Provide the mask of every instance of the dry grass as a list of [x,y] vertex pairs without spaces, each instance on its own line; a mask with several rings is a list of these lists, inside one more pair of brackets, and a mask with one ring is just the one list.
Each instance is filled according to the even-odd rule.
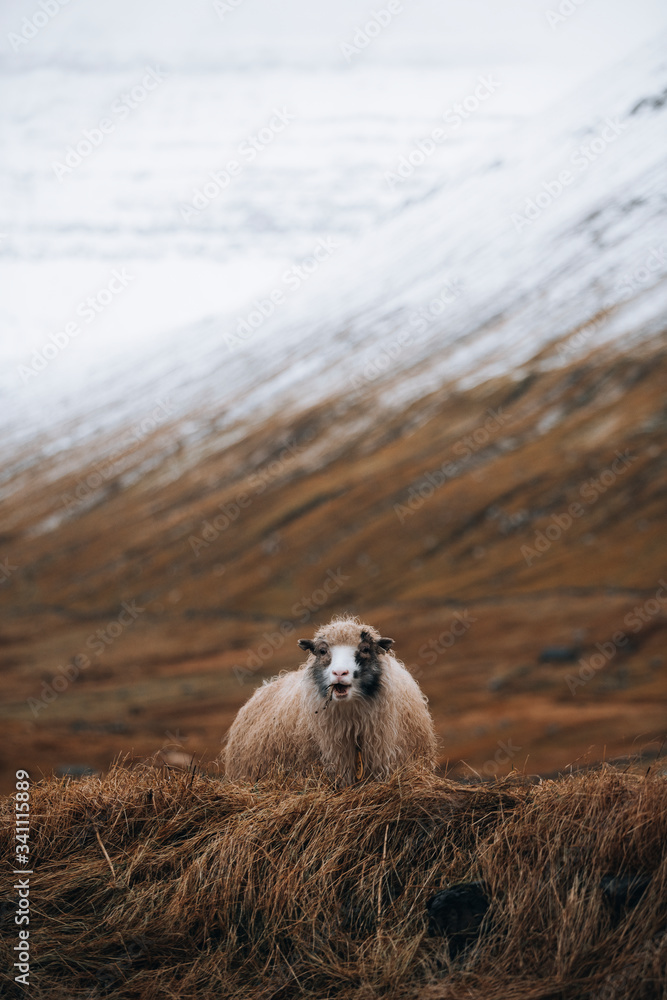
[[[253,787],[231,784],[218,775],[115,766],[104,779],[46,780],[32,790],[31,998],[274,998],[474,998],[493,1000],[524,998],[658,998],[665,988],[667,895],[667,784],[663,777],[627,775],[611,769],[532,784],[518,776],[493,785],[465,785],[418,772],[403,771],[387,783],[367,783],[338,792],[317,780],[299,784],[275,778]],[[425,900],[446,883],[482,877],[492,888],[491,929],[472,950],[450,962],[445,942],[426,936]],[[637,908],[614,925],[597,884],[604,873],[651,873],[652,883]],[[3,971],[12,963],[14,891],[5,879],[2,940]],[[3,839],[10,838],[11,798],[2,801]],[[3,973],[4,996],[24,996]]]

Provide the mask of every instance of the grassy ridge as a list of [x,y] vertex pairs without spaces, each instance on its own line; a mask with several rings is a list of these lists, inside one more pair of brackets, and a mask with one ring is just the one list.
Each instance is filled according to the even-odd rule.
[[[402,772],[386,783],[366,783],[338,792],[316,779],[299,785],[279,776],[254,787],[231,784],[213,772],[192,774],[116,766],[102,779],[44,781],[32,789],[31,949],[33,953],[30,996],[37,998],[289,998],[459,998],[493,1000],[524,998],[655,998],[664,994],[667,951],[667,783],[660,777],[625,774],[610,768],[533,785],[518,776],[490,786],[471,786],[413,771]],[[445,941],[427,937],[425,901],[447,883],[477,878],[487,880],[493,895],[490,930],[471,951],[450,961]],[[605,873],[653,875],[640,905],[614,924],[598,886]],[[6,977],[16,936],[11,907],[2,909],[3,996],[24,996]],[[12,799],[2,800],[3,839],[9,841]],[[3,874],[2,900],[13,900],[13,890]]]

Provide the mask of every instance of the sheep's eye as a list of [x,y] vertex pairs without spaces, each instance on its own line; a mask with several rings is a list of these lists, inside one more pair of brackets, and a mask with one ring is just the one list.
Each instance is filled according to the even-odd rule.
[[318,655],[323,656],[327,654],[328,652],[328,646],[324,645],[323,645],[318,648]]
[[360,647],[360,653],[364,654],[368,654],[370,651],[370,647],[366,645]]

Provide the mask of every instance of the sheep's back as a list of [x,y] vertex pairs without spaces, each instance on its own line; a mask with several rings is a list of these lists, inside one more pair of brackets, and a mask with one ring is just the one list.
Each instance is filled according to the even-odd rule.
[[287,769],[302,772],[306,766],[317,761],[318,756],[305,720],[302,688],[304,679],[303,669],[285,673],[258,688],[237,715],[230,729],[225,751],[225,771],[232,780],[248,779],[255,780],[270,769],[277,762]]

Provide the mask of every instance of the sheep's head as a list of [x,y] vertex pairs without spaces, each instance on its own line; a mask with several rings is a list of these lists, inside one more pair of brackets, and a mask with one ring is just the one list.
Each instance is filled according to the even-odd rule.
[[314,640],[300,639],[297,645],[313,654],[314,658],[309,665],[310,672],[323,699],[340,702],[363,698],[373,698],[381,687],[383,671],[383,657],[392,646],[393,639],[382,637],[373,629],[357,625],[352,629],[333,628],[343,623],[337,622],[322,629],[315,635]]

